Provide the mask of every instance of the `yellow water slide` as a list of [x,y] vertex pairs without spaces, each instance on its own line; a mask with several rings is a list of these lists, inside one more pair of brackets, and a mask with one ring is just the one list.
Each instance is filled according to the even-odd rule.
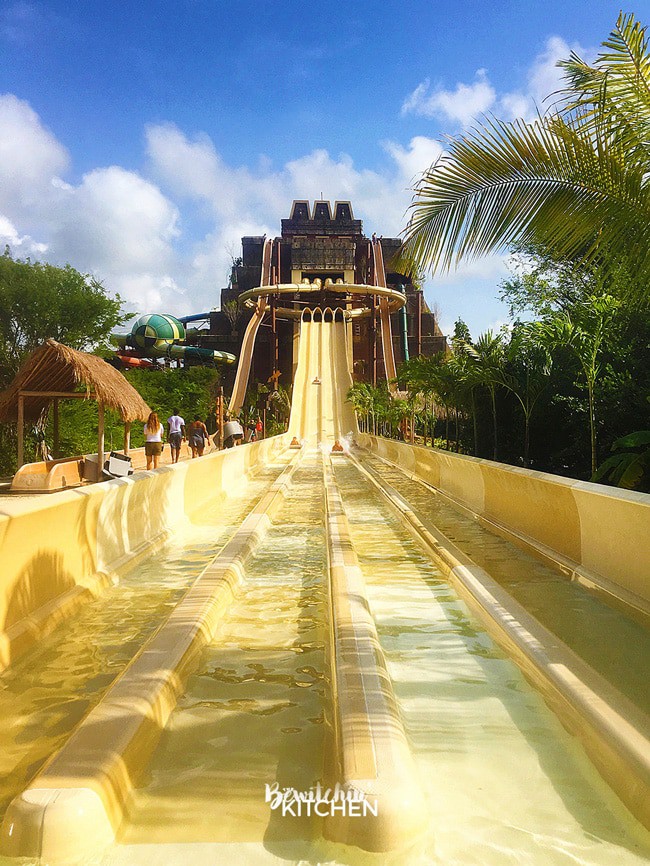
[[[258,298],[254,313],[247,326],[243,339],[235,381],[228,410],[231,415],[237,415],[244,401],[249,379],[252,358],[256,336],[267,309],[267,298],[261,294]],[[266,238],[264,243],[260,286],[268,286],[270,282],[270,277],[273,243],[272,238]]]
[[300,328],[299,360],[295,378],[289,429],[290,436],[311,443],[332,443],[350,438],[358,432],[356,417],[352,406],[347,400],[347,394],[352,385],[352,379],[349,367],[346,340],[346,330],[342,311],[327,308],[324,312],[318,308],[304,313]]

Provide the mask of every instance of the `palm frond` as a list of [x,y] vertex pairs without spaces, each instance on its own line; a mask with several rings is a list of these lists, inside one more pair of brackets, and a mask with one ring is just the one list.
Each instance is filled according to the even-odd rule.
[[610,132],[627,151],[630,158],[646,160],[646,167],[650,156],[650,59],[646,29],[633,16],[621,14],[614,29],[602,46],[608,50],[601,53],[593,65],[589,65],[573,52],[568,60],[557,64],[563,68],[568,87],[559,92],[565,99],[564,112],[578,112],[583,127],[588,128],[606,122]]
[[650,195],[636,164],[628,165],[626,152],[614,142],[583,135],[578,124],[556,115],[526,123],[520,120],[510,123],[490,119],[469,135],[451,141],[449,150],[426,172],[416,190],[404,241],[402,261],[434,270],[447,270],[463,259],[474,258],[502,250],[512,243],[542,244],[562,257],[594,258],[600,246],[631,245],[638,253],[639,266],[650,272]]

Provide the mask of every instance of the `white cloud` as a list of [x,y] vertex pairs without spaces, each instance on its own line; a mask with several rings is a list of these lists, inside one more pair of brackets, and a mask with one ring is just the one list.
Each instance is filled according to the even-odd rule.
[[551,95],[563,87],[563,80],[562,69],[557,66],[558,61],[568,59],[572,50],[585,57],[585,49],[576,43],[570,45],[564,40],[557,36],[552,36],[547,41],[544,49],[536,58],[528,74],[528,91],[531,97],[541,109],[550,105],[556,99]]
[[79,186],[57,191],[58,214],[56,224],[53,228],[53,243],[56,249],[65,249],[81,267],[101,271],[130,273],[153,268],[158,270],[171,264],[173,258],[172,243],[178,232],[178,211],[157,187],[134,173],[115,166],[102,169],[95,169],[84,176]]
[[147,150],[153,172],[171,192],[184,198],[202,201],[208,204],[213,214],[222,219],[240,220],[245,214],[271,210],[279,210],[286,197],[280,182],[280,178],[273,175],[268,163],[261,161],[258,172],[254,172],[246,167],[232,167],[225,164],[207,135],[200,134],[191,140],[173,124],[149,125],[146,132]]
[[397,164],[403,178],[409,183],[413,182],[437,160],[443,152],[442,145],[436,140],[422,136],[412,138],[407,149],[393,142],[385,142],[384,147]]
[[500,115],[507,120],[512,120],[519,118],[526,120],[531,120],[535,115],[535,107],[534,103],[529,96],[519,92],[512,92],[502,96],[499,100]]
[[474,83],[468,84],[458,82],[454,89],[447,90],[440,86],[430,93],[430,79],[420,83],[404,101],[401,114],[411,113],[431,119],[436,118],[466,128],[482,114],[490,111],[507,120],[518,118],[530,120],[536,116],[538,110],[542,113],[550,107],[556,99],[553,95],[563,87],[562,69],[557,66],[558,60],[567,59],[572,50],[589,61],[595,54],[594,50],[586,49],[577,43],[570,44],[558,36],[551,36],[547,40],[543,49],[535,58],[527,72],[525,87],[519,90],[498,94],[484,69],[478,69]]
[[528,121],[551,108],[558,97],[557,91],[563,88],[563,78],[562,69],[557,65],[558,61],[568,58],[572,50],[581,56],[590,59],[594,52],[584,48],[577,43],[569,44],[559,36],[551,36],[546,42],[544,49],[536,56],[527,73],[525,91],[514,91],[501,96],[499,100],[499,107],[507,119],[522,118]]
[[235,221],[225,223],[211,232],[195,245],[187,262],[181,265],[182,282],[186,290],[182,299],[184,312],[203,312],[219,306],[220,300],[220,289],[227,284],[233,257],[241,255],[241,238],[248,235],[259,236],[266,234],[275,234],[277,227],[272,228],[262,223]]
[[457,285],[468,280],[480,279],[497,281],[505,277],[510,273],[507,264],[510,258],[510,254],[500,255],[495,254],[473,260],[463,261],[458,268],[436,277],[432,285]]
[[[205,135],[191,140],[174,125],[151,126],[147,131],[147,146],[152,172],[169,192],[181,198],[197,200],[206,205],[217,222],[219,231],[230,225],[249,224],[270,226],[276,232],[281,217],[287,217],[292,199],[317,199],[322,194],[330,200],[351,200],[357,216],[372,221],[373,227],[386,234],[399,232],[403,226],[403,216],[410,199],[409,187],[414,175],[428,167],[441,151],[439,143],[423,136],[413,138],[407,148],[389,141],[383,145],[393,160],[391,169],[383,173],[366,169],[358,169],[349,155],[343,154],[334,159],[325,149],[316,149],[275,169],[269,160],[261,159],[255,170],[227,165]],[[214,241],[206,240],[208,247]]]
[[47,245],[33,240],[29,235],[20,235],[12,222],[6,217],[0,214],[0,246],[10,245],[12,254],[22,257],[29,256],[35,254],[41,254],[47,251]]
[[179,315],[187,312],[187,301],[173,278],[169,275],[142,271],[135,273],[123,273],[113,274],[105,271],[103,275],[109,285],[120,294],[122,298],[128,299],[139,313],[155,311]]
[[28,103],[11,94],[2,94],[0,98],[0,210],[11,214],[12,218],[39,210],[45,194],[56,176],[67,169],[69,158],[67,151],[45,127]]
[[422,83],[407,97],[402,106],[402,114],[411,113],[429,118],[437,117],[467,127],[478,117],[491,109],[495,103],[496,92],[488,80],[484,68],[476,71],[476,79],[471,85],[459,82],[452,91],[439,87],[429,94],[429,79]]

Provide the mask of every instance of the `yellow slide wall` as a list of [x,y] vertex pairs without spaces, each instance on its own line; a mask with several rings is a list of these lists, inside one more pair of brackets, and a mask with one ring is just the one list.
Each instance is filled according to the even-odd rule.
[[504,534],[528,545],[538,552],[557,562],[574,577],[599,588],[638,610],[650,613],[650,495],[561,477],[466,456],[361,434],[356,438],[360,445],[400,466],[438,489]]
[[36,498],[0,498],[0,669],[4,668],[21,652],[50,630],[90,592],[96,591],[137,556],[148,551],[187,522],[199,522],[201,507],[228,491],[248,472],[258,465],[265,463],[286,446],[286,436],[280,436],[161,468],[156,471]]

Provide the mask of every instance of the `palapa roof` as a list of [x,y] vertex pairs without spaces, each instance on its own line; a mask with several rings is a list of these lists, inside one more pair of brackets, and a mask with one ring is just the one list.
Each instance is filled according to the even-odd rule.
[[[26,359],[12,383],[0,396],[0,421],[17,421],[18,397],[20,391],[37,391],[79,393],[79,385],[85,386],[89,399],[93,399],[118,412],[123,421],[146,420],[151,410],[138,392],[119,371],[97,356],[70,348],[52,339],[49,339]],[[24,417],[26,421],[37,421],[46,417],[52,398],[45,396],[24,397]]]

